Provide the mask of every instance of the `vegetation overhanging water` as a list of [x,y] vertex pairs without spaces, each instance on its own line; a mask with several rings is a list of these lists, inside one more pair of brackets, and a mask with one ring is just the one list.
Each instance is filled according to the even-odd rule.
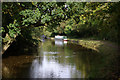
[[[98,53],[95,51],[84,48],[79,45],[72,43],[67,43],[63,41],[58,40],[52,41],[54,40],[47,40],[39,44],[38,48],[38,52],[33,52],[33,54],[31,56],[30,54],[12,55],[8,57],[3,58],[3,78],[109,78],[117,78],[118,76],[116,75],[118,71],[119,68],[118,67],[119,62],[117,58],[117,55],[113,54],[110,54],[112,55]],[[16,54],[18,54],[17,51]]]

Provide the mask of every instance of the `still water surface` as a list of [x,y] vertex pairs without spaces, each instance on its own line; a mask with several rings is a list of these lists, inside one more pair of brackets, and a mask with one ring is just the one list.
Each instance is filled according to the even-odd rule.
[[[112,71],[114,70],[111,65],[109,57],[91,50],[86,49],[82,47],[79,45],[61,41],[57,40],[53,41],[54,40],[47,40],[43,42],[42,42],[38,48],[38,52],[33,55],[24,55],[14,56],[10,56],[6,58],[3,58],[3,77],[6,78],[91,78],[89,77],[96,78],[102,78],[111,74],[109,71],[112,69]],[[115,62],[112,59],[113,63]]]

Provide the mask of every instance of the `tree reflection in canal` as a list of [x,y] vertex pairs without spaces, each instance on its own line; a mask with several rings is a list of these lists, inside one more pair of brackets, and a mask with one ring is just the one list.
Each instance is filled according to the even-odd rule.
[[[66,55],[65,53],[66,51],[64,50],[68,48],[65,48],[64,42],[60,41],[54,43],[56,44],[49,42],[51,41],[45,41],[47,42],[43,43],[42,48],[40,48],[40,54],[41,54],[43,55],[39,58],[36,58],[33,62],[31,68],[31,72],[29,73],[33,73],[31,75],[32,78],[72,78],[70,77],[77,78],[75,77],[80,78],[84,78],[84,76],[82,76],[80,71],[77,71],[75,65],[70,65],[66,60],[67,58],[74,57],[72,56]],[[70,53],[68,54],[71,54],[71,51],[69,51]]]
[[[47,41],[43,43],[42,47],[40,49],[40,53],[39,51],[40,55],[41,53],[40,58],[36,58],[33,62],[31,68],[31,77],[34,78],[86,78],[87,76],[87,74],[90,70],[90,66],[89,61],[87,56],[88,54],[88,56],[94,52],[90,51],[74,44],[70,44],[70,43],[67,44],[62,41],[56,40],[54,44],[53,40],[51,43],[51,41]],[[77,49],[74,49],[75,47]],[[92,54],[95,55],[97,54]],[[74,45],[74,48],[73,47]]]
[[[42,42],[38,48],[38,53],[36,54],[35,52],[35,58],[32,57],[34,56],[23,56],[25,55],[17,56],[13,56],[6,58],[3,59],[3,63],[5,66],[4,68],[5,70],[6,66],[8,70],[9,68],[9,73],[14,75],[11,75],[7,74],[6,73],[4,69],[2,72],[6,74],[6,75],[3,74],[5,78],[12,77],[12,79],[15,75],[15,78],[20,78],[18,77],[27,78],[25,77],[30,78],[114,78],[119,76],[115,75],[118,73],[118,68],[119,60],[116,54],[107,54],[98,53],[94,51],[84,48],[81,46],[76,44],[70,43],[66,43],[59,41],[47,40],[44,42]],[[22,61],[20,60],[23,59]],[[25,58],[26,57],[28,58]],[[19,63],[21,64],[18,64]],[[17,65],[14,65],[15,64]]]

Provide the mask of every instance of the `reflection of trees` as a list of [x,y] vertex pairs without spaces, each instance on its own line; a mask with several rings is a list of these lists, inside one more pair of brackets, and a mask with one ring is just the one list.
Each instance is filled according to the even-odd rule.
[[5,78],[11,78],[9,77],[13,74],[10,73],[10,69],[4,64],[2,64],[2,76],[3,78],[7,77]]
[[97,53],[94,51],[89,50],[85,49],[73,44],[70,44],[70,49],[74,50],[72,51],[75,52],[75,57],[73,58],[67,58],[68,63],[73,63],[76,67],[77,71],[78,70],[82,72],[80,73],[85,75],[81,75],[82,76],[86,75],[85,76],[87,79],[87,77],[96,78],[101,78],[105,77],[107,78],[111,78],[115,77],[115,74],[117,78],[119,74],[117,73],[119,73],[118,70],[119,70],[118,66],[119,62],[118,63],[119,59],[116,54],[109,54],[109,55],[106,53],[107,54]]
[[[57,59],[59,63],[64,63],[64,55],[65,57],[64,52],[64,48],[63,47],[65,46],[56,46],[54,43],[54,41],[51,41],[49,40],[43,43],[45,44],[42,46],[42,51],[44,52],[48,52],[48,55],[47,53],[46,56],[52,56],[50,57],[47,57],[48,61],[49,61],[51,57],[54,56],[58,56],[59,57],[55,58],[56,61]],[[50,53],[49,52],[53,52],[54,53],[55,52],[57,54],[49,54]],[[58,54],[58,52],[59,52],[59,53]]]
[[21,56],[17,56],[17,59],[16,56],[11,56],[7,58],[2,59],[2,64],[3,62],[2,67],[2,74],[3,78],[19,78],[24,77],[22,78],[29,77],[29,65],[30,67],[32,60],[33,62],[34,57],[33,56],[29,56],[23,55]]
[[[118,62],[119,58],[116,54],[109,54],[111,55],[106,54],[98,53],[94,51],[86,49],[78,45],[69,43],[67,45],[63,46],[57,46],[48,41],[49,42],[46,42],[43,46],[44,52],[44,50],[50,52],[48,51],[54,52],[58,51],[60,53],[56,54],[46,54],[48,61],[53,60],[59,63],[59,64],[72,66],[73,68],[75,65],[76,69],[76,70],[73,71],[73,74],[71,71],[71,76],[76,77],[77,77],[77,74],[75,74],[73,75],[74,72],[79,73],[76,71],[80,71],[81,73],[81,77],[90,78],[99,78],[108,77],[108,78],[112,75],[113,75],[112,77],[116,75],[116,74],[119,75],[117,70],[119,70],[118,66]],[[64,46],[64,50],[63,48]],[[76,54],[73,54],[74,53]]]
[[109,54],[105,54],[97,53],[99,54],[94,55],[96,54],[91,54],[88,59],[90,64],[90,70],[88,76],[88,77],[95,78],[114,78],[115,76],[114,72],[115,74],[117,71],[116,67],[119,66],[115,64],[118,63],[117,59],[114,57],[116,56],[111,54],[107,55]]
[[[79,52],[77,55],[76,53],[75,61],[76,69],[81,71],[81,76],[83,76],[86,78],[88,77],[91,70],[91,59],[96,59],[93,57],[97,57],[95,56],[97,55],[89,51],[84,52],[86,51],[83,51]],[[98,64],[94,64],[94,66],[96,65]],[[82,74],[83,74],[84,75],[82,75]]]
[[[42,46],[44,46],[43,49],[48,52],[50,51],[54,51],[52,52],[57,51],[61,53],[57,54],[46,54],[47,57],[48,55],[47,59],[48,61],[53,60],[54,60],[59,63],[63,65],[69,65],[73,67],[76,66],[77,70],[80,70],[82,74],[86,74],[84,73],[88,72],[89,66],[88,62],[87,64],[88,60],[86,58],[87,54],[85,55],[85,53],[86,51],[83,52],[84,54],[80,55],[76,55],[78,54],[75,55],[77,56],[73,55],[73,52],[76,48],[77,46],[75,45],[70,44],[69,46],[69,44],[66,46],[65,47],[63,46],[59,47],[61,46],[58,46],[52,45],[52,48],[51,45],[51,44],[47,42]],[[74,69],[74,75],[75,73],[74,78],[76,76],[77,78],[77,73],[76,75],[77,71],[75,70]],[[75,51],[77,51],[80,49],[81,51],[81,49],[84,50],[84,49],[80,47],[80,48],[77,48],[78,50]],[[70,46],[71,46],[75,47],[70,49]],[[73,75],[71,72],[72,76],[73,76]],[[83,75],[82,75],[83,77],[85,76]],[[64,49],[62,48],[64,47]],[[83,57],[84,55],[84,59]],[[84,60],[81,60],[82,59]],[[76,71],[76,74],[75,72]]]
[[78,71],[79,70],[83,73],[81,74],[85,74],[85,77],[98,78],[111,78],[109,79],[114,78],[118,78],[119,68],[118,69],[119,64],[118,66],[119,62],[119,59],[116,54],[106,54],[98,53],[91,51],[88,51],[84,52],[80,52],[77,54],[75,55],[77,55],[74,61],[74,62]]

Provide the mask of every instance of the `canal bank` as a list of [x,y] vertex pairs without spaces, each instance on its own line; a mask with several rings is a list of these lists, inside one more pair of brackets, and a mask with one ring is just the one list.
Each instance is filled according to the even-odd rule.
[[[77,44],[82,46],[83,47],[88,48],[86,49],[91,49],[100,53],[109,53],[107,54],[112,53],[118,53],[118,51],[120,47],[119,48],[118,44],[108,41],[98,40],[94,40],[80,39],[68,39],[69,42]],[[53,39],[55,38],[50,38]]]
[[[23,51],[20,53],[24,53],[25,54],[17,55],[10,55],[9,57],[5,57],[2,59],[3,65],[4,63],[2,72],[3,74],[3,78],[105,78],[110,79],[108,78],[113,78],[117,79],[119,76],[119,70],[120,72],[119,65],[119,61],[120,57],[115,54],[107,55],[109,54],[100,54],[97,52],[90,50],[79,45],[77,45],[77,41],[73,41],[73,43],[69,41],[67,44],[62,41],[58,40],[45,40],[39,44],[37,50],[35,48],[31,48],[35,51],[31,52],[31,51],[27,53]],[[20,49],[19,48],[15,51],[13,51],[17,54],[19,54],[19,52],[16,52]],[[8,54],[13,52],[9,51]],[[28,51],[30,50],[29,48]]]

